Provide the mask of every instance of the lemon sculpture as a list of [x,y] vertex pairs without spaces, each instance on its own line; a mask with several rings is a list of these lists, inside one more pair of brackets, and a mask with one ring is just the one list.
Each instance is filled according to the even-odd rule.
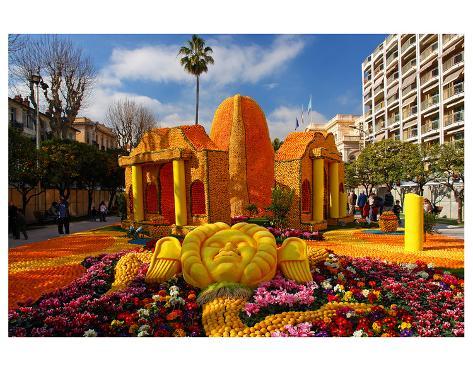
[[279,262],[280,267],[284,275],[288,278],[301,283],[312,280],[307,254],[307,246],[303,240],[296,238],[287,238],[279,250],[274,237],[266,228],[254,224],[246,223],[240,223],[230,226],[222,222],[217,223],[201,225],[187,234],[182,244],[176,238],[166,237],[158,241],[146,277],[147,282],[164,282],[178,272],[181,265],[184,279],[193,286],[203,289],[214,283],[222,282],[237,283],[250,287],[256,287],[259,283],[270,280],[274,277]]
[[[252,293],[252,289],[262,282],[270,280],[274,277],[278,266],[285,277],[300,283],[312,281],[310,264],[324,260],[328,253],[323,249],[316,249],[308,252],[306,243],[298,238],[287,238],[279,249],[274,237],[266,228],[251,223],[239,223],[232,226],[219,222],[200,226],[187,234],[182,244],[175,237],[164,237],[157,242],[146,276],[146,282],[157,283],[163,282],[182,271],[184,279],[190,284],[202,289],[197,302],[203,306],[202,321],[207,336],[270,336],[271,332],[283,330],[285,326],[320,319],[326,320],[335,315],[338,308],[346,307],[363,312],[371,310],[371,305],[358,303],[327,303],[316,311],[294,312],[286,312],[268,316],[263,320],[251,327],[246,326],[240,319],[239,314]],[[128,282],[131,278],[129,273],[124,272],[125,267],[137,268],[134,260],[141,257],[134,256],[132,262],[125,254],[123,264],[116,264]]]

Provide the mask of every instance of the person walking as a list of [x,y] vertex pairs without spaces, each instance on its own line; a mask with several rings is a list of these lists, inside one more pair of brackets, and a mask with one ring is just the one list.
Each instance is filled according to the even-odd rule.
[[375,208],[376,210],[375,199],[375,194],[373,193],[372,192],[368,198],[367,203],[369,207],[368,223],[370,223],[372,221],[376,221]]
[[356,203],[357,196],[356,195],[354,192],[350,192],[348,198],[348,203],[349,209],[348,214],[350,215],[354,215]]
[[402,207],[400,206],[400,202],[398,199],[392,209],[393,213],[395,214],[397,218],[399,223],[401,222],[400,216],[401,210],[402,212]]
[[384,197],[384,205],[383,210],[386,211],[391,211],[394,205],[394,198],[391,192],[392,191],[387,191],[387,192]]
[[14,237],[16,236],[17,232],[16,233],[17,225],[17,221],[16,216],[17,218],[17,212],[18,208],[16,206],[13,202],[14,201],[10,201],[9,207],[8,210],[8,230],[9,234],[11,232]]
[[[62,196],[61,195],[60,200],[60,201],[58,205],[58,233],[60,234],[64,234],[64,232],[69,235],[69,224],[70,220],[69,207],[67,200]],[[63,229],[64,226],[64,231]]]
[[363,190],[358,197],[357,204],[358,208],[359,206],[360,212],[363,216],[363,213],[364,207],[367,201],[367,197]]
[[98,212],[96,208],[95,209],[95,205],[92,205],[91,212],[91,218],[95,223],[96,221]]
[[100,221],[102,222],[106,222],[107,207],[104,202],[105,201],[102,201],[99,206],[100,217]]
[[18,209],[17,208],[16,215],[16,234],[13,239],[20,239],[20,232],[22,233],[26,241],[28,237],[26,230],[26,221],[25,217],[22,212]]

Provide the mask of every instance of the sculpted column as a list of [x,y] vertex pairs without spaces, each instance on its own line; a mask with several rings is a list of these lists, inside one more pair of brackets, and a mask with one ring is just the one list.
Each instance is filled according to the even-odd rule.
[[176,225],[181,227],[187,225],[187,213],[186,196],[185,179],[185,175],[184,160],[173,160],[173,170],[174,192],[175,216],[176,220],[175,221]]
[[329,186],[330,204],[329,213],[331,218],[339,218],[339,168],[338,170],[339,164],[336,162],[330,162],[329,165],[329,172],[328,176],[329,180]]
[[317,223],[322,222],[324,218],[323,217],[324,195],[324,160],[321,158],[315,158],[311,161],[313,162],[312,193],[312,220]]
[[142,175],[142,170],[141,166],[137,165],[132,165],[132,180],[133,200],[133,204],[134,220],[137,222],[144,220],[143,198]]

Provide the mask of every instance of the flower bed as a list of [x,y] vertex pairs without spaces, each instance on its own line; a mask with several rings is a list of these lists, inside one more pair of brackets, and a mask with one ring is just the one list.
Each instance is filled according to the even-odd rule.
[[294,229],[290,228],[282,229],[270,227],[267,229],[274,235],[278,242],[282,242],[285,239],[291,237],[297,237],[306,240],[320,241],[324,240],[322,232],[318,231],[309,232],[307,231],[303,231],[299,229]]

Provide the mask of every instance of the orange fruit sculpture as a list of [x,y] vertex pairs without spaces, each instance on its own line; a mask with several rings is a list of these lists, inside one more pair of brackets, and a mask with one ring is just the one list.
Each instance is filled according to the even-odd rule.
[[231,216],[245,215],[245,208],[250,204],[255,204],[259,208],[267,207],[271,202],[271,190],[274,180],[274,153],[264,112],[252,98],[238,94],[224,100],[216,110],[212,123],[210,137],[219,149],[228,151],[229,157],[229,185],[231,212]]
[[384,232],[394,232],[397,230],[398,226],[398,220],[396,215],[391,211],[386,211],[380,216],[379,221],[379,226],[381,231]]

